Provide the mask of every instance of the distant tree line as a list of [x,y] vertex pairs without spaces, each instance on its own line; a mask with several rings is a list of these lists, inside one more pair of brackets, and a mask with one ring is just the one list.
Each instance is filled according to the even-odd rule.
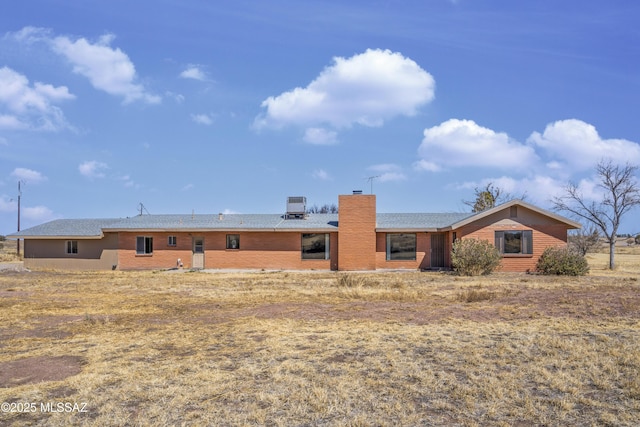
[[338,213],[338,209],[337,205],[333,204],[325,204],[319,207],[316,205],[310,206],[312,207],[307,208],[307,213],[320,213],[322,214],[331,213],[333,214]]

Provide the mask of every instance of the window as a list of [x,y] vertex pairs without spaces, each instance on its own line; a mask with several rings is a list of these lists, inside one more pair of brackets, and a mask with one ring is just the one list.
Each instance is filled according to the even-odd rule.
[[322,259],[324,260],[329,259],[329,234],[302,234],[302,259]]
[[532,230],[524,230],[522,231],[495,231],[495,246],[499,249],[500,253],[505,255],[522,254],[529,255],[533,253],[532,248]]
[[193,252],[196,253],[200,253],[198,254],[204,253],[204,239],[199,237],[200,238],[194,238],[193,243]]
[[416,234],[396,233],[387,233],[386,258],[388,260],[416,260]]
[[78,241],[74,241],[73,240],[69,241],[66,241],[66,254],[78,254]]
[[176,246],[177,244],[177,237],[175,236],[168,236],[168,246]]
[[136,255],[147,255],[153,253],[153,238],[151,237],[137,236],[136,241]]
[[237,234],[230,234],[226,235],[226,249],[240,249],[240,236]]

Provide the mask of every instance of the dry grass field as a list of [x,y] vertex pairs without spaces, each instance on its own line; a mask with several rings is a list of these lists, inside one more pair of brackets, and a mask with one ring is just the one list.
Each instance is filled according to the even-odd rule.
[[606,271],[607,254],[590,255],[591,275],[579,279],[503,273],[481,278],[463,278],[444,273],[394,272],[358,273],[314,272],[305,273],[275,272],[226,273],[184,272],[0,272],[0,402],[4,402],[0,425],[164,426],[171,425],[367,426],[371,425],[522,426],[553,425],[635,426],[640,418],[640,251],[618,254],[619,269]]

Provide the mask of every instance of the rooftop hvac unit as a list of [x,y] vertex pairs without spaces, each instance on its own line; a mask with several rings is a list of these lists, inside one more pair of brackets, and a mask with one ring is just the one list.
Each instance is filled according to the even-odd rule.
[[304,218],[306,211],[306,197],[288,197],[287,202],[287,208],[286,217],[290,219],[297,218],[299,219]]

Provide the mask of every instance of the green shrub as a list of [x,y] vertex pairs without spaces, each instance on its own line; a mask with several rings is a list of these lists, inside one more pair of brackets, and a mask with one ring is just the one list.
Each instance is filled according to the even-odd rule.
[[547,247],[542,254],[539,259],[536,266],[536,272],[547,275],[562,275],[579,276],[586,275],[589,271],[589,267],[585,257],[575,251],[573,251],[566,247]]
[[500,264],[501,260],[501,256],[498,250],[494,245],[487,241],[477,239],[470,238],[456,240],[453,245],[452,256],[452,264],[454,269],[458,274],[468,276],[487,275],[492,273]]

